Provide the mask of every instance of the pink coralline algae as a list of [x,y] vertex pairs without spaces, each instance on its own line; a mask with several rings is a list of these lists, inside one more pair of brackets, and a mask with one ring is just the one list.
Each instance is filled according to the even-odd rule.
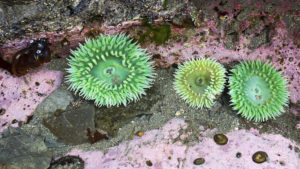
[[70,54],[70,49],[75,50],[79,45],[79,43],[83,43],[85,38],[94,38],[102,34],[119,34],[123,30],[125,30],[133,26],[137,26],[143,24],[139,21],[130,21],[124,22],[118,26],[106,26],[106,27],[98,25],[88,26],[79,25],[69,30],[59,32],[55,31],[51,32],[45,32],[40,34],[36,36],[28,37],[22,37],[21,40],[18,39],[6,42],[0,49],[0,53],[2,53],[5,60],[11,62],[13,57],[16,52],[26,48],[27,44],[33,39],[47,38],[50,44],[49,47],[51,51],[57,56],[62,57],[68,57]]
[[[246,37],[242,35],[238,37],[238,44],[235,45],[235,49],[231,50],[224,47],[224,43],[226,40],[225,29],[218,30],[218,23],[214,20],[208,20],[205,26],[198,28],[179,28],[172,25],[172,35],[166,43],[158,46],[152,43],[145,43],[141,46],[152,54],[156,66],[167,68],[174,64],[179,64],[185,61],[193,58],[206,57],[213,58],[222,63],[229,63],[233,61],[259,60],[271,62],[277,70],[281,70],[283,74],[288,80],[288,89],[290,93],[290,101],[294,104],[300,104],[300,80],[300,47],[292,43],[294,37],[289,36],[286,25],[282,18],[275,27],[269,44],[262,45],[256,49],[249,49],[248,47],[254,35],[250,35]],[[97,34],[117,34],[123,32],[128,32],[132,37],[139,38],[139,34],[134,31],[136,27],[142,26],[142,21],[133,21],[129,22],[124,22],[118,26],[102,26],[84,27],[80,25],[67,32],[48,32],[36,37],[32,37],[18,41],[7,42],[0,50],[7,60],[11,60],[12,55],[18,50],[23,49],[30,39],[35,38],[47,37],[51,44],[50,49],[54,51],[55,55],[62,57],[66,57],[70,54],[68,49],[74,49],[78,47],[78,43],[81,42],[90,35],[97,36]],[[249,25],[250,20],[244,20],[245,28],[240,29],[246,29]],[[292,109],[293,114],[300,114],[299,108]],[[155,20],[153,24],[161,24],[162,20]],[[228,14],[230,20],[234,14],[229,11]],[[284,8],[279,11],[283,12],[288,9]],[[261,33],[259,28],[256,33]],[[269,22],[274,22],[271,18]],[[234,4],[238,7],[240,4]]]
[[[188,132],[183,134],[179,134],[179,130],[185,130],[189,125],[181,119],[173,119],[160,129],[148,131],[141,137],[136,137],[132,140],[121,144],[112,148],[106,153],[99,151],[90,151],[84,152],[83,150],[73,149],[69,154],[81,157],[85,162],[85,169],[114,169],[118,168],[127,169],[146,169],[148,168],[161,169],[165,168],[172,169],[220,168],[228,168],[235,169],[246,168],[291,169],[297,169],[300,162],[298,155],[294,150],[300,147],[293,142],[277,134],[261,134],[257,131],[253,130],[248,131],[243,129],[227,133],[228,141],[227,145],[217,145],[211,137],[217,130],[202,130],[199,134],[199,142],[194,142],[194,144],[187,145],[183,144],[184,140],[195,133]],[[252,155],[258,151],[263,151],[268,154],[268,158],[266,162],[258,164],[252,160]],[[194,164],[196,159],[201,158],[205,160],[203,164],[199,165]]]
[[188,37],[185,41],[181,39],[169,40],[166,45],[158,46],[151,44],[147,44],[148,53],[149,52],[153,54],[156,65],[163,67],[168,67],[174,64],[180,64],[189,59],[205,57],[213,58],[222,63],[228,63],[234,61],[260,60],[269,62],[287,78],[288,82],[288,89],[290,93],[290,101],[295,104],[299,104],[300,100],[300,49],[293,43],[288,43],[293,41],[287,35],[286,29],[282,28],[276,28],[277,33],[272,37],[272,42],[269,46],[263,45],[256,49],[251,49],[247,48],[251,40],[241,36],[240,41],[235,50],[230,50],[225,48],[221,40],[217,43],[217,36],[209,35],[210,29],[204,29],[202,28],[190,30],[182,28],[173,28],[172,32],[174,36]]
[[40,69],[36,72],[27,74],[27,75],[20,77],[11,76],[7,71],[0,70],[0,108],[1,112],[0,119],[0,133],[10,125],[16,127],[20,121],[25,121],[27,118],[46,97],[52,92],[59,87],[62,81],[63,76],[63,72],[59,71],[53,71]]

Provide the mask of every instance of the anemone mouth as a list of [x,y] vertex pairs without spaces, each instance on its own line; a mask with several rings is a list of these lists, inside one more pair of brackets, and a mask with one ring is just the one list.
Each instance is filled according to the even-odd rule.
[[103,73],[106,77],[110,77],[115,75],[116,74],[115,71],[116,71],[114,66],[110,66],[106,67],[103,71]]
[[210,83],[210,72],[206,71],[195,71],[194,73],[189,76],[186,77],[188,83],[192,91],[196,93],[194,94],[198,94],[202,95],[205,94],[206,89],[209,87]]
[[87,39],[84,45],[80,44],[78,50],[72,51],[72,55],[69,60],[69,67],[67,70],[68,74],[67,79],[70,84],[70,89],[75,91],[75,93],[79,92],[80,95],[89,100],[95,100],[95,104],[98,106],[117,106],[121,104],[126,105],[128,102],[138,100],[142,94],[145,94],[145,89],[150,87],[155,76],[152,64],[149,60],[150,56],[135,43],[132,43],[129,37],[122,34],[118,35],[114,35],[104,36],[102,35],[95,39]]
[[122,65],[121,60],[122,59],[116,58],[109,58],[111,59],[107,59],[104,63],[104,61],[98,63],[92,68],[90,73],[97,79],[103,81],[108,84],[114,86],[118,86],[127,79],[130,74],[130,69]]
[[287,105],[289,94],[286,88],[286,81],[284,77],[280,73],[276,71],[274,67],[267,63],[262,63],[260,60],[256,61],[243,62],[232,70],[232,74],[229,78],[229,86],[231,98],[233,109],[238,111],[238,113],[249,120],[260,121],[265,121],[269,119],[280,115],[284,110],[283,106]]
[[253,75],[249,77],[248,81],[246,81],[246,87],[247,91],[246,91],[248,99],[255,105],[261,105],[266,103],[271,97],[271,91],[267,83],[263,78],[256,75]]
[[225,70],[223,66],[214,60],[208,59],[196,59],[194,60],[188,61],[179,67],[175,74],[174,87],[176,93],[180,95],[183,99],[193,107],[201,108],[204,107],[210,107],[213,105],[216,95],[220,94],[223,90],[225,81]]

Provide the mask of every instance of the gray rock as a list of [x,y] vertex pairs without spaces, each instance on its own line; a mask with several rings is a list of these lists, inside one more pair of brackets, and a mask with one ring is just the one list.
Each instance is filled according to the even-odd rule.
[[36,154],[32,155],[28,155],[20,157],[18,157],[14,158],[12,163],[8,164],[4,164],[3,168],[4,167],[5,169],[5,167],[9,169],[20,169],[24,168],[29,169],[47,169],[49,166],[51,160],[50,156],[49,158],[46,154],[40,155],[42,154]]
[[0,25],[2,25],[6,24],[5,11],[5,6],[0,3]]
[[297,20],[298,17],[294,16],[296,15],[289,14],[287,14],[283,16],[283,19],[286,25],[288,25],[285,27],[291,31],[289,32],[294,32],[298,30],[299,32],[300,28],[300,22],[298,21]]
[[248,20],[251,20],[251,24],[245,31],[245,35],[251,35],[256,33],[260,30],[262,25],[264,25],[263,20],[262,20],[259,18],[255,16],[251,17],[249,17]]
[[47,169],[84,169],[84,162],[80,157],[76,156],[65,156],[63,157],[62,157],[52,162],[49,168]]
[[0,2],[1,2],[8,5],[24,4],[26,4],[31,2],[35,0],[8,0],[10,1],[6,0],[0,0]]
[[275,8],[274,7],[274,3],[273,5],[274,1],[273,0],[272,4],[268,3],[270,4],[266,4],[266,6],[264,8],[264,12],[269,13],[270,13],[274,12]]
[[51,157],[47,155],[47,148],[44,143],[42,138],[36,136],[23,134],[21,135],[13,135],[6,138],[1,139],[0,142],[0,163],[2,164],[1,168],[18,169],[22,168],[31,169],[47,169],[49,166],[51,159]]
[[[30,38],[33,32],[36,35],[42,32],[65,30],[67,31],[83,23],[99,23],[106,22],[107,25],[116,25],[123,21],[131,20],[137,18],[141,19],[149,15],[155,17],[152,19],[163,18],[167,20],[174,17],[180,11],[187,11],[187,6],[193,6],[193,4],[187,4],[185,1],[179,0],[166,1],[167,5],[163,8],[163,1],[145,0],[115,0],[111,1],[99,0],[12,0],[0,0],[0,2],[5,6],[4,17],[3,17],[7,22],[0,20],[0,26],[4,33],[0,33],[0,42],[4,43],[8,40],[17,38],[26,35]],[[17,2],[23,2],[21,3],[16,3]]]
[[268,28],[265,28],[265,29],[261,31],[261,33],[257,35],[252,38],[249,45],[249,49],[255,49],[260,47],[261,45],[269,42],[269,32]]
[[39,14],[37,6],[35,3],[31,3],[27,4],[12,4],[4,5],[1,7],[2,11],[4,11],[3,15],[8,24],[14,24],[19,22],[27,18],[34,18],[38,16]]
[[234,50],[236,47],[236,45],[239,39],[238,40],[238,35],[237,33],[233,33],[229,35],[228,34],[225,42],[224,41],[224,46],[228,49]]
[[3,133],[1,133],[1,136],[4,138],[16,135],[21,135],[26,133],[20,128],[18,127],[13,127],[9,126],[8,128],[3,131]]
[[180,13],[180,14],[174,16],[174,18],[172,18],[172,22],[174,25],[182,27],[184,26],[188,27],[186,26],[193,26],[193,22],[191,17],[189,16],[191,15],[185,14]]
[[226,29],[226,34],[231,34],[239,32],[241,32],[240,26],[240,22],[239,22],[235,20],[233,20],[228,27],[228,29]]
[[87,129],[90,128],[92,132],[95,128],[94,119],[95,109],[93,104],[89,104],[85,103],[80,108],[76,108],[72,110],[66,111],[59,113],[53,113],[53,115],[45,119],[44,120],[44,125],[57,137],[58,141],[65,143],[65,144],[74,145],[85,143],[89,142],[88,141],[87,133]]
[[44,141],[46,146],[49,148],[58,148],[64,146],[62,144],[56,141],[56,140],[49,136],[46,136]]
[[68,106],[70,102],[74,100],[72,93],[70,91],[60,88],[55,91],[49,96],[37,107],[36,111],[39,112],[54,112],[59,109],[61,110],[65,110],[67,106]]
[[160,93],[158,92],[162,86],[155,86],[151,87],[147,92],[147,96],[142,97],[138,102],[133,102],[129,104],[126,106],[112,107],[108,108],[106,107],[102,107],[96,110],[95,115],[95,123],[97,130],[98,128],[106,132],[111,136],[115,136],[120,128],[121,128],[125,125],[132,122],[134,120],[135,120],[139,121],[143,119],[146,120],[150,118],[151,118],[152,114],[153,113],[148,111],[151,110],[152,106],[159,102],[160,100],[163,96],[163,94],[159,95],[155,92]]
[[244,20],[245,19],[250,15],[251,11],[249,8],[245,8],[245,9],[241,11],[237,17],[237,20],[240,21]]

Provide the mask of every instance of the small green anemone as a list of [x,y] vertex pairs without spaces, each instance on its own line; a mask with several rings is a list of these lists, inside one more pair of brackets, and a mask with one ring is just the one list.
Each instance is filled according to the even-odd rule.
[[222,65],[214,60],[210,59],[196,59],[185,62],[182,66],[181,64],[175,74],[174,88],[177,93],[188,103],[193,107],[201,108],[204,107],[208,107],[208,108],[212,106],[217,95],[218,95],[222,92],[224,88],[225,78],[225,74],[226,70]]
[[253,61],[243,62],[235,67],[232,71],[232,73],[229,79],[229,93],[231,96],[231,100],[233,107],[233,109],[238,111],[238,113],[249,120],[260,121],[265,121],[270,118],[274,118],[280,115],[284,110],[283,106],[287,106],[289,94],[286,88],[286,79],[269,64],[267,63],[263,63],[259,60],[257,61]]
[[80,44],[78,49],[72,52],[72,56],[68,59],[70,67],[67,70],[68,74],[67,79],[70,84],[69,88],[85,98],[89,100],[94,100],[97,106],[117,106],[121,104],[126,105],[128,102],[138,100],[142,94],[145,94],[145,89],[150,87],[153,81],[154,77],[152,62],[149,61],[150,58],[144,49],[142,49],[127,36],[121,34],[119,35],[112,35],[104,36],[102,35],[95,39],[87,39],[84,45]]

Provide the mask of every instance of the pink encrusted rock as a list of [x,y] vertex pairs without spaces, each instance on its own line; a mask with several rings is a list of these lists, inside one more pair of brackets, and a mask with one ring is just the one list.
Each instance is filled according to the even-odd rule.
[[[216,41],[217,36],[211,36],[206,33],[203,35],[199,35],[204,32],[209,32],[209,29],[194,29],[190,32],[184,29],[186,28],[177,29],[172,29],[173,34],[178,34],[182,36],[187,36],[189,40],[182,42],[169,41],[166,45],[157,46],[153,44],[144,45],[150,53],[154,55],[159,55],[160,57],[154,59],[155,64],[162,67],[168,67],[174,64],[180,64],[187,60],[195,58],[207,57],[215,59],[222,63],[228,63],[234,61],[240,61],[255,60],[259,59],[265,62],[267,61],[271,63],[277,70],[282,71],[282,75],[286,77],[288,82],[288,89],[290,93],[290,100],[292,103],[299,104],[300,102],[300,49],[294,44],[288,42],[293,42],[291,38],[286,36],[287,32],[285,28],[276,28],[276,35],[273,37],[271,46],[264,45],[254,50],[245,47],[250,44],[250,40],[240,36],[240,42],[237,46],[237,50],[230,50],[225,48],[223,44]],[[295,113],[299,115],[299,112]]]
[[0,117],[0,133],[10,125],[13,126],[17,126],[17,121],[25,121],[26,119],[47,96],[52,92],[59,87],[62,81],[63,77],[63,72],[59,71],[53,71],[40,69],[35,72],[25,75],[26,76],[18,77],[12,76],[8,73],[6,71],[0,70],[0,109],[2,110],[2,114]]
[[[224,43],[225,39],[219,37],[219,33],[223,34],[225,30],[217,30],[217,22],[213,20],[208,20],[206,26],[199,28],[193,28],[192,30],[188,28],[180,28],[172,26],[172,36],[184,37],[188,40],[169,40],[166,44],[158,46],[152,43],[146,43],[141,46],[155,56],[159,55],[160,57],[154,57],[155,65],[161,67],[169,67],[173,64],[179,64],[189,59],[203,57],[208,57],[213,58],[223,63],[228,63],[233,61],[254,60],[270,61],[275,66],[277,70],[282,70],[285,77],[287,77],[289,83],[288,88],[291,94],[290,99],[292,103],[299,104],[300,102],[300,90],[298,86],[300,86],[300,49],[291,42],[293,42],[292,37],[287,36],[288,32],[285,24],[281,19],[279,24],[274,29],[276,33],[272,37],[272,42],[270,46],[265,46],[263,45],[257,49],[253,50],[248,49],[251,40],[250,35],[248,38],[241,36],[235,50],[229,50],[224,47]],[[47,37],[52,45],[49,47],[58,55],[62,57],[66,57],[70,55],[69,49],[76,49],[79,42],[83,42],[84,40],[92,30],[96,30],[104,34],[116,34],[129,31],[133,37],[139,38],[139,36],[134,33],[135,26],[143,25],[141,21],[131,21],[129,22],[124,22],[117,26],[102,26],[96,25],[89,27],[85,27],[79,25],[71,30],[59,33],[55,32],[47,32],[35,37],[28,37],[20,41],[18,40],[8,42],[1,47],[0,51],[5,57],[5,59],[10,61],[14,54],[21,49],[25,48],[28,42],[32,39],[36,39],[42,37]],[[161,20],[157,20],[153,23],[158,24],[162,22]],[[281,13],[289,8],[280,9]],[[230,17],[232,15],[230,11],[229,13]],[[56,44],[61,44],[60,46]]]
[[[31,39],[47,38],[50,44],[50,50],[61,57],[68,57],[70,54],[70,49],[75,50],[79,45],[79,43],[83,43],[86,38],[94,38],[89,35],[98,36],[92,32],[98,32],[99,35],[100,33],[107,34],[118,34],[124,30],[128,29],[133,26],[137,26],[143,23],[140,21],[127,21],[129,22],[124,22],[120,25],[116,26],[102,26],[98,25],[88,26],[79,25],[75,27],[70,30],[66,30],[61,32],[45,32],[35,36],[29,37],[22,37],[21,40],[18,39],[7,42],[1,46],[0,51],[4,57],[4,59],[10,62],[15,54],[22,49],[26,48]],[[158,23],[162,21],[157,21],[154,23]]]
[[[117,147],[113,147],[105,154],[100,151],[89,151],[85,152],[81,150],[77,149],[72,150],[68,155],[79,155],[85,162],[85,169],[114,169],[118,168],[127,169],[145,169],[149,168],[158,169],[179,169],[214,168],[227,168],[234,169],[249,168],[288,169],[295,169],[299,166],[300,160],[294,149],[300,146],[278,134],[260,134],[255,130],[238,130],[226,134],[229,140],[225,146],[217,145],[211,137],[203,136],[202,133],[192,133],[202,135],[199,138],[201,141],[189,146],[183,144],[183,140],[180,139],[179,129],[183,129],[188,125],[181,119],[173,119],[160,129],[148,131],[141,137],[136,137],[132,140],[121,144]],[[263,163],[259,164],[252,161],[252,155],[258,151],[264,151],[268,154],[269,160]],[[198,158],[205,158],[205,163],[201,165],[195,165],[194,160]],[[174,143],[173,140],[174,135],[178,135],[179,140]],[[151,161],[152,166],[147,165],[146,161]],[[212,136],[216,131],[210,130]],[[237,157],[237,153],[241,153],[241,157]],[[182,135],[186,135],[184,132]]]

